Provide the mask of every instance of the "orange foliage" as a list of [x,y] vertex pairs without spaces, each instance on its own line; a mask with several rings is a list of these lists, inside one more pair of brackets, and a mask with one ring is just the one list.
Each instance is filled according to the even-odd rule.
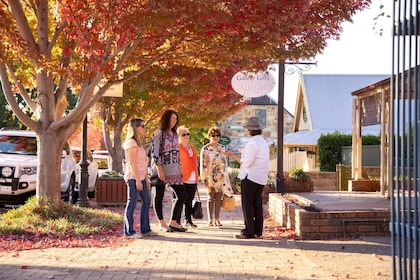
[[[111,86],[145,75],[151,83],[137,93],[150,93],[149,98],[156,104],[150,106],[154,112],[144,106],[145,99],[130,98],[121,106],[129,108],[144,107],[152,118],[164,108],[177,107],[184,114],[185,118],[198,123],[219,119],[238,108],[241,99],[230,88],[230,78],[237,70],[265,70],[268,64],[282,60],[296,60],[310,58],[323,50],[328,39],[337,39],[341,31],[341,23],[351,20],[352,16],[369,5],[370,0],[251,0],[231,1],[209,0],[183,1],[166,0],[154,1],[132,0],[64,0],[14,1],[6,0],[0,2],[0,76],[4,94],[12,110],[22,123],[37,133],[41,144],[47,147],[63,143],[78,129],[85,115],[102,97]],[[59,201],[59,190],[53,187],[59,185],[59,166],[52,161],[38,164],[37,194]],[[79,98],[75,107],[69,111],[61,105],[68,104],[67,90],[70,86]],[[49,158],[48,149],[41,149],[40,158]],[[115,119],[115,125],[121,119],[123,124],[131,112]],[[25,107],[18,103],[17,94],[25,101]],[[27,89],[36,89],[30,94]],[[59,153],[54,160],[59,161]],[[102,117],[108,120],[109,114]],[[124,72],[124,79],[119,77]]]

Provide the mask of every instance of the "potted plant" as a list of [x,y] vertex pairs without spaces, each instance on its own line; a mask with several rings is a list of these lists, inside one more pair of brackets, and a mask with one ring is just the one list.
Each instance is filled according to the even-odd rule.
[[125,205],[127,200],[127,186],[122,174],[114,171],[105,171],[96,181],[96,199],[97,205]]
[[231,184],[231,186],[235,194],[239,194],[240,192],[240,179],[237,177],[239,173],[239,168],[231,167],[229,167],[228,170],[229,179]]
[[276,172],[274,171],[270,171],[268,174],[268,179],[267,183],[264,187],[263,189],[262,196],[263,204],[265,204],[268,202],[269,198],[269,193],[273,193],[276,192],[276,178],[277,180]]
[[313,191],[313,183],[309,175],[301,168],[292,168],[288,173],[287,180],[284,181],[284,186],[285,192],[309,192]]

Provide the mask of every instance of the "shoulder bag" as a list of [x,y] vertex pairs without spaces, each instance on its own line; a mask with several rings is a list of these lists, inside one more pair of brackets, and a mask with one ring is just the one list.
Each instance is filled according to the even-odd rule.
[[192,205],[192,214],[193,218],[198,219],[203,219],[203,216],[202,203],[201,203],[198,189],[197,188],[196,193],[197,197],[193,200]]

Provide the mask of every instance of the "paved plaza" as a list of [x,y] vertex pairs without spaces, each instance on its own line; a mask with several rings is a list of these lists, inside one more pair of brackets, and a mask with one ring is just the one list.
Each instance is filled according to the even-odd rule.
[[[11,252],[0,252],[0,279],[102,279],[258,279],[362,279],[392,279],[392,268],[390,242],[390,237],[365,237],[358,239],[318,241],[314,240],[272,240],[264,234],[263,239],[238,240],[232,237],[244,226],[239,196],[236,196],[237,207],[231,212],[222,211],[222,227],[208,227],[206,219],[193,221],[199,226],[184,233],[171,232],[159,232],[159,235],[142,239],[128,240],[125,246],[111,247],[104,243],[104,248],[57,248]],[[165,218],[169,218],[171,203],[171,194],[169,190],[165,196]],[[200,188],[201,198],[205,207],[206,201],[205,190]],[[152,212],[153,230],[158,231],[157,222]]]

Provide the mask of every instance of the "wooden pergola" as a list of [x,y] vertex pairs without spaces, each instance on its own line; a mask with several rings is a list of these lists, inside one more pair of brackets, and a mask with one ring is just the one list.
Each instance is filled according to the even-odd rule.
[[389,140],[388,135],[391,130],[390,123],[390,111],[389,102],[391,78],[386,79],[351,93],[357,98],[353,100],[352,141],[352,179],[357,180],[362,179],[362,127],[380,124],[380,137],[381,141],[380,148],[380,189],[381,195],[385,195],[385,190],[388,189],[389,183],[390,157]]

